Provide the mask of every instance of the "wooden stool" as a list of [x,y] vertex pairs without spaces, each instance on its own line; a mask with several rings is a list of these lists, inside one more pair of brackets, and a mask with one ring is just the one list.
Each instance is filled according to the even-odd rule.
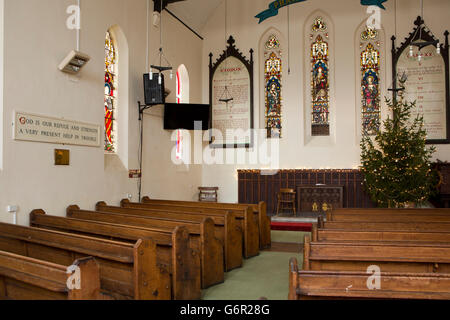
[[218,192],[217,192],[219,188],[217,187],[199,187],[199,202],[217,202],[218,200]]
[[280,208],[282,210],[287,208],[293,210],[294,216],[296,216],[295,200],[295,196],[296,192],[292,189],[280,189],[280,191],[277,196],[278,199],[277,204],[277,217],[279,213]]

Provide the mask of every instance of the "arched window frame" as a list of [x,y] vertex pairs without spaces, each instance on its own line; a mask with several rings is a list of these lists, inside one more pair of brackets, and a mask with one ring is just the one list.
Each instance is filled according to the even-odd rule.
[[[284,135],[284,117],[283,106],[284,70],[285,56],[284,47],[285,39],[282,33],[275,28],[271,27],[264,32],[259,41],[259,48],[260,92],[260,100],[259,117],[260,128],[266,131],[266,136],[268,139],[273,138],[282,138]],[[270,86],[274,84],[275,94],[270,94]]]
[[[384,97],[386,92],[386,68],[385,59],[386,55],[385,46],[385,33],[383,28],[370,30],[367,25],[367,18],[357,27],[355,35],[355,45],[356,91],[357,92],[356,99],[356,138],[357,142],[361,140],[361,137],[366,129],[369,136],[373,136],[381,129],[382,123],[382,119],[386,117],[388,112],[385,107]],[[377,82],[375,90],[368,88],[368,81],[365,80],[370,74],[378,76]],[[375,119],[372,123],[377,125],[368,125],[370,116]],[[372,55],[371,59],[364,61],[367,57],[370,50]],[[379,57],[377,63],[374,60],[375,56]],[[373,126],[375,129],[367,130]]]
[[[176,78],[176,103],[190,103],[190,89],[189,74],[187,69],[185,65],[181,64],[177,69]],[[177,130],[176,145],[176,159],[181,160],[187,164],[186,158],[188,154],[186,150],[189,148],[189,141],[190,137],[189,133],[184,130]]]
[[[335,64],[334,60],[335,54],[334,26],[333,22],[328,14],[321,10],[316,10],[305,20],[304,29],[305,52],[304,59],[304,89],[304,143],[313,146],[327,146],[334,145],[336,141],[336,114],[334,74]],[[321,63],[326,63],[327,68],[326,79],[319,81],[318,77],[323,78],[318,71]],[[320,57],[314,55],[316,49],[325,50],[327,55],[320,62]],[[317,100],[319,94],[322,101]],[[316,119],[323,119],[322,123]]]
[[119,55],[115,38],[113,33],[110,29],[106,32],[105,45],[105,96],[104,100],[105,118],[105,139],[104,148],[106,153],[117,153],[117,137],[118,133],[117,126],[118,98],[119,67]]
[[282,55],[282,50],[280,41],[275,34],[271,34],[267,39],[265,44],[264,59],[264,80],[265,102],[265,106],[264,110],[265,116],[265,127],[267,131],[267,138],[282,138],[282,70],[283,66]]

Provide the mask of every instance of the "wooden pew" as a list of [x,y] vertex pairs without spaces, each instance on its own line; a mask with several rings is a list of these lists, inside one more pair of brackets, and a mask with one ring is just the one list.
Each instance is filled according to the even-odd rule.
[[66,210],[67,217],[84,220],[88,220],[140,227],[150,228],[164,232],[170,232],[179,226],[183,226],[188,229],[192,243],[192,248],[200,252],[202,288],[207,288],[216,284],[223,283],[224,279],[223,244],[215,237],[213,220],[207,217],[203,217],[203,221],[199,223],[161,220],[137,216],[112,213],[82,210],[76,205],[71,205]]
[[402,221],[411,222],[450,222],[450,209],[372,209],[346,209],[337,209],[327,212],[327,221],[348,221],[359,222],[357,221],[366,222],[404,222]]
[[[215,235],[223,244],[225,271],[229,271],[242,266],[242,229],[238,227],[233,213],[227,213],[224,215],[218,215],[208,216],[214,221]],[[175,212],[151,209],[127,208],[108,206],[105,202],[101,201],[96,204],[96,209],[97,211],[132,215],[181,222],[203,222],[205,215],[194,212]]]
[[399,242],[384,243],[362,242],[355,243],[343,242],[312,242],[307,234],[304,241],[304,253],[303,270],[326,271],[366,271],[369,266],[376,265],[380,267],[382,272],[441,273],[450,273],[450,244],[427,244],[417,243],[411,244]]
[[365,242],[370,241],[392,241],[415,242],[447,243],[450,243],[450,232],[417,231],[389,230],[378,230],[374,229],[362,230],[356,229],[352,230],[346,229],[327,229],[317,228],[317,224],[313,222],[312,233],[312,241],[351,241],[356,242],[361,241]]
[[33,210],[30,214],[30,223],[32,226],[54,230],[70,232],[97,237],[101,237],[114,240],[134,242],[140,239],[153,239],[156,244],[156,248],[157,262],[161,265],[166,267],[170,271],[173,299],[178,300],[196,300],[201,298],[200,258],[198,252],[190,248],[189,243],[189,232],[186,227],[178,227],[170,232],[163,232],[146,228],[141,228],[124,225],[114,224],[47,215],[43,210]]
[[450,232],[450,222],[410,222],[406,221],[400,222],[361,222],[325,221],[320,217],[319,217],[317,225],[318,228],[332,229],[353,230],[399,230],[403,231],[444,232]]
[[296,258],[291,258],[290,262],[289,279],[289,300],[316,299],[429,299],[446,300],[450,299],[450,274],[444,274],[420,273],[419,274],[409,273],[387,273],[383,272],[379,275],[381,284],[380,289],[370,290],[367,285],[368,278],[372,275],[364,272],[328,271],[312,271],[298,270],[298,264]]
[[94,257],[99,265],[100,269],[101,292],[105,295],[118,299],[154,300],[152,299],[171,300],[171,294],[169,270],[163,268],[157,264],[156,245],[153,240],[139,240],[134,243],[119,242],[67,233],[36,228],[0,223],[0,250],[54,263],[66,265],[77,259],[89,256]]
[[192,212],[201,213],[207,216],[218,215],[223,216],[227,213],[235,213],[235,217],[243,231],[243,254],[245,258],[250,258],[259,254],[259,240],[258,215],[255,215],[250,207],[239,209],[228,209],[216,208],[200,207],[191,205],[169,204],[132,203],[127,199],[123,199],[121,202],[121,207],[128,208],[137,208],[165,210],[175,212],[183,212],[187,211]]
[[243,204],[221,203],[196,202],[192,201],[186,201],[164,200],[152,199],[146,196],[142,198],[142,203],[163,204],[171,203],[169,204],[192,205],[207,208],[215,208],[230,209],[251,207],[254,213],[258,215],[259,223],[260,245],[260,249],[269,248],[271,245],[271,223],[270,219],[267,215],[267,207],[266,202],[262,201],[257,204]]
[[99,267],[95,260],[91,257],[76,260],[72,265],[79,268],[81,276],[79,290],[75,287],[68,287],[72,273],[68,273],[68,268],[71,266],[52,263],[3,251],[0,251],[0,299],[7,300],[103,300],[100,290],[100,286]]

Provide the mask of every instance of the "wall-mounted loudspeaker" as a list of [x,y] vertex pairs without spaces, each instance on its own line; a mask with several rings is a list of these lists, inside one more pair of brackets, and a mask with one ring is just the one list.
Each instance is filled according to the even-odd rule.
[[151,80],[149,74],[143,74],[144,83],[144,87],[145,105],[157,105],[165,103],[164,84],[164,77],[162,73],[154,73]]

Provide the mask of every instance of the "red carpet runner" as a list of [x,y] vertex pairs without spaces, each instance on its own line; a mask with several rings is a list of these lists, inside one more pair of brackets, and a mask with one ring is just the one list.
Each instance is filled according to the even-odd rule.
[[298,231],[311,232],[312,227],[312,223],[306,223],[286,222],[276,222],[272,221],[271,224],[271,230],[295,231]]

